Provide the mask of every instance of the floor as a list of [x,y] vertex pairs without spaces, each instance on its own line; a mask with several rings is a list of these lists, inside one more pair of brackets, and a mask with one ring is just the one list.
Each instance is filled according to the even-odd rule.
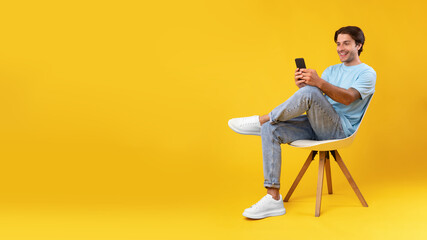
[[121,239],[269,239],[274,236],[286,239],[366,239],[427,239],[427,208],[425,200],[427,195],[422,183],[418,182],[406,183],[394,183],[380,188],[378,184],[360,187],[369,205],[367,208],[363,208],[347,183],[339,180],[334,186],[334,194],[328,195],[324,185],[321,214],[319,218],[314,217],[315,195],[312,191],[315,187],[306,182],[299,188],[285,205],[287,212],[284,216],[267,218],[262,220],[249,220],[241,215],[244,208],[248,207],[261,197],[260,192],[225,196],[199,199],[193,202],[176,198],[171,198],[157,203],[148,199],[145,203],[109,201],[71,203],[67,202],[43,200],[28,202],[24,200],[16,201],[4,198],[0,207],[0,239]]

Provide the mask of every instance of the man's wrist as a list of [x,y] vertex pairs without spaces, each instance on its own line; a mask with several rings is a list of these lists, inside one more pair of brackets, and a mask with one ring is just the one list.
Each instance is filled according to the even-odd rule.
[[317,86],[320,90],[323,90],[324,86],[324,85],[326,81],[320,78],[319,79]]

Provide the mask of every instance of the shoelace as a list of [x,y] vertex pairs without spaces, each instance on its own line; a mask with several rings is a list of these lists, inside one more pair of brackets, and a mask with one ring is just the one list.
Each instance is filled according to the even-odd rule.
[[242,126],[258,126],[258,122],[254,121],[249,121],[248,119],[244,119],[242,122]]
[[266,201],[267,197],[268,196],[264,196],[263,198],[253,205],[250,207],[253,208],[258,209],[260,206],[261,205]]

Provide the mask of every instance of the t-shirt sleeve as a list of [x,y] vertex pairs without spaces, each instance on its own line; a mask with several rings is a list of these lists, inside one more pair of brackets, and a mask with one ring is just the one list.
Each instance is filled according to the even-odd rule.
[[353,88],[357,90],[360,94],[362,99],[364,99],[375,92],[376,74],[376,73],[373,69],[369,69],[371,70],[363,71],[360,75],[352,85],[351,88]]
[[321,78],[327,81],[328,82],[329,82],[330,68],[329,66],[328,68],[326,68],[323,72],[321,76]]

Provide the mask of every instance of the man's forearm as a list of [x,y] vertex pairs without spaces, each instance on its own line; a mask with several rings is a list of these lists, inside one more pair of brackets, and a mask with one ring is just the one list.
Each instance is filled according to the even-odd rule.
[[361,97],[360,93],[354,88],[344,89],[331,84],[325,80],[319,77],[317,73],[314,69],[301,69],[300,71],[296,71],[295,75],[295,79],[303,79],[305,84],[318,87],[321,90],[332,99],[337,102],[341,103],[345,105],[349,105],[350,104]]
[[337,102],[341,103],[345,105],[349,105],[350,104],[357,99],[361,97],[358,91],[352,88],[348,89],[341,88],[334,85],[322,79],[321,78],[317,87],[321,90],[332,99]]

